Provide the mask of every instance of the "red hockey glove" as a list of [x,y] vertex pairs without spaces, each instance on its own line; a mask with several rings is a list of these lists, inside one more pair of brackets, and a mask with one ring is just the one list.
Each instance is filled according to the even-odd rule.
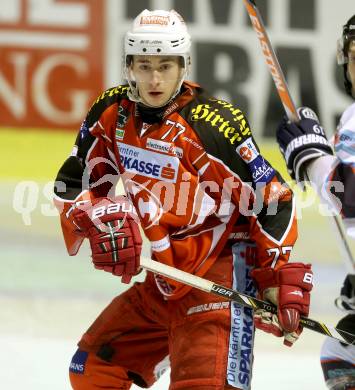
[[291,346],[297,340],[302,331],[302,327],[299,323],[300,316],[308,316],[310,301],[310,292],[312,288],[313,275],[310,264],[296,263],[288,263],[275,270],[271,267],[255,269],[250,273],[257,286],[261,299],[267,300],[278,306],[278,311],[277,315],[265,311],[261,309],[255,311],[254,318],[255,326],[260,329],[268,333],[271,333],[278,337],[284,337],[284,345]]
[[73,211],[73,220],[80,230],[80,233],[89,239],[92,253],[92,258],[95,268],[104,270],[118,276],[122,276],[122,283],[129,283],[132,277],[138,273],[140,262],[140,257],[142,246],[142,240],[138,225],[136,221],[137,217],[133,214],[134,208],[125,196],[119,196],[113,201],[107,198],[99,198],[93,201],[89,204],[84,204]]

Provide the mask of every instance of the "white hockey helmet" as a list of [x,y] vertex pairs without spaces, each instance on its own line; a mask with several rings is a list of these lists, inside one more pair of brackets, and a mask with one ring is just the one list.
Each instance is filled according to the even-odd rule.
[[139,91],[137,90],[135,81],[130,68],[133,55],[178,56],[182,58],[182,65],[183,69],[176,90],[171,99],[177,95],[181,87],[183,81],[189,72],[190,58],[191,38],[189,34],[185,23],[182,17],[174,10],[167,11],[163,10],[158,10],[150,11],[145,8],[134,20],[131,30],[126,33],[124,41],[124,61],[123,66],[125,76],[130,86],[131,90],[129,94],[130,98],[134,101],[140,102]]

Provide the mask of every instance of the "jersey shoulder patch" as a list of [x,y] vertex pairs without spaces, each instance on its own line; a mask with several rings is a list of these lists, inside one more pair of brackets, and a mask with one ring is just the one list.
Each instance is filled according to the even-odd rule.
[[189,104],[189,108],[185,111],[184,116],[190,125],[199,137],[207,153],[220,160],[244,180],[256,185],[260,182],[264,184],[270,182],[275,175],[275,171],[260,153],[259,149],[252,136],[249,124],[242,110],[226,101],[200,95],[193,101]]
[[232,145],[237,146],[251,136],[251,132],[249,124],[242,110],[228,102],[211,97],[201,95],[189,105],[190,111],[187,116],[187,121],[191,123],[194,128],[197,124],[199,128],[204,128],[219,134],[227,140]]

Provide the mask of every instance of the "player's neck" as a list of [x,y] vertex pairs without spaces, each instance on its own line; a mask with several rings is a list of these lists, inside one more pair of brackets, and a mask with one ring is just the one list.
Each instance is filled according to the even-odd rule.
[[161,107],[148,107],[141,103],[137,104],[138,111],[143,121],[144,122],[150,124],[156,123],[160,121],[162,121],[161,120],[166,109],[168,104],[165,105]]

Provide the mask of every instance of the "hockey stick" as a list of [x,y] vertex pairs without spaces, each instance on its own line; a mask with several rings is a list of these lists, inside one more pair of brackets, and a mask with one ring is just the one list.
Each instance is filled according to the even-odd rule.
[[[282,70],[268,36],[259,11],[254,0],[243,0],[251,21],[251,23],[256,33],[261,45],[262,51],[280,98],[287,116],[291,121],[295,122],[299,121],[297,110],[290,93]],[[343,228],[342,222],[338,216],[334,215],[332,218],[336,229],[338,233],[339,241],[343,254],[346,260],[346,264],[350,271],[355,269],[355,260],[350,249],[346,235]]]
[[[154,273],[159,274],[198,289],[224,298],[255,310],[256,309],[263,309],[272,313],[277,314],[277,307],[270,303],[247,295],[226,287],[214,283],[208,280],[191,274],[167,265],[142,256],[141,259],[141,267]],[[301,317],[300,322],[304,327],[322,334],[339,340],[348,344],[355,344],[355,335],[337,328],[330,327],[318,321],[305,317]]]

